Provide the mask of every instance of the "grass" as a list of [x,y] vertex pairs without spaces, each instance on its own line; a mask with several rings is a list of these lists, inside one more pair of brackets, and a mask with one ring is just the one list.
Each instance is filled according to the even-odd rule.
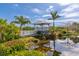
[[[33,43],[31,43],[35,40],[39,40],[33,37],[24,37],[26,38],[22,38],[15,40],[8,41],[0,44],[0,55],[4,56],[10,54],[14,53],[15,51],[28,50],[28,47],[29,49],[31,45],[32,47]],[[19,53],[19,52],[18,51],[18,53]]]
[[11,56],[44,56],[47,55],[39,51],[31,50],[32,51],[24,50],[20,50],[22,51],[17,51],[14,53],[8,55]]

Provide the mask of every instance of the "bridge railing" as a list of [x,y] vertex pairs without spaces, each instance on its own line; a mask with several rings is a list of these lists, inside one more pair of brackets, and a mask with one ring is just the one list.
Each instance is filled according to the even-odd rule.
[[21,31],[20,36],[26,36],[33,35],[37,32],[33,30],[34,31]]

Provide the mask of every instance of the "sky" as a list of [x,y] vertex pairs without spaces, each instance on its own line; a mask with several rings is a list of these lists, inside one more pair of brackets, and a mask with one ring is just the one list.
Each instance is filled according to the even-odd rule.
[[[61,23],[61,21],[64,25],[64,22],[79,22],[79,4],[77,3],[4,3],[0,4],[0,18],[7,19],[8,22],[10,22],[14,20],[15,20],[14,16],[24,16],[28,18],[33,22],[37,21],[38,20],[45,20],[49,21],[46,19],[51,18],[50,12],[53,11],[57,11],[58,13],[61,17],[56,20],[55,22],[57,23]],[[50,21],[48,22],[53,22],[51,21]]]

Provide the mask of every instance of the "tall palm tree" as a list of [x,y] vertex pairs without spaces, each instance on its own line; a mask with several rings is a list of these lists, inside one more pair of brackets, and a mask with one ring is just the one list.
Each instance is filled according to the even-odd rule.
[[58,11],[53,11],[50,13],[51,15],[53,17],[48,20],[53,20],[53,31],[52,35],[54,38],[53,37],[54,44],[53,42],[54,48],[54,52],[55,50],[55,42],[56,38],[54,37],[56,37],[55,32],[55,20],[60,17],[57,12]]
[[31,21],[29,19],[22,16],[15,16],[15,21],[12,21],[12,23],[20,24],[20,30],[22,30],[22,27],[23,25],[31,23]]

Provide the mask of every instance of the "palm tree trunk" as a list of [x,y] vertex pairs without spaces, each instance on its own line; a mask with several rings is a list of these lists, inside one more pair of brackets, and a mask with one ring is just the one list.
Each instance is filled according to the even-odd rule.
[[54,47],[54,52],[55,50],[55,38],[53,43]]
[[[53,33],[55,37],[55,24],[53,19]],[[55,50],[55,38],[54,36],[53,40],[54,52]]]
[[69,38],[68,40],[69,36],[68,27],[68,23],[67,26],[67,34],[68,32],[67,37],[67,45],[69,45]]
[[22,23],[20,26],[20,30],[22,30]]
[[20,32],[19,36],[21,34],[22,30],[22,23],[20,26],[20,31],[19,34]]

